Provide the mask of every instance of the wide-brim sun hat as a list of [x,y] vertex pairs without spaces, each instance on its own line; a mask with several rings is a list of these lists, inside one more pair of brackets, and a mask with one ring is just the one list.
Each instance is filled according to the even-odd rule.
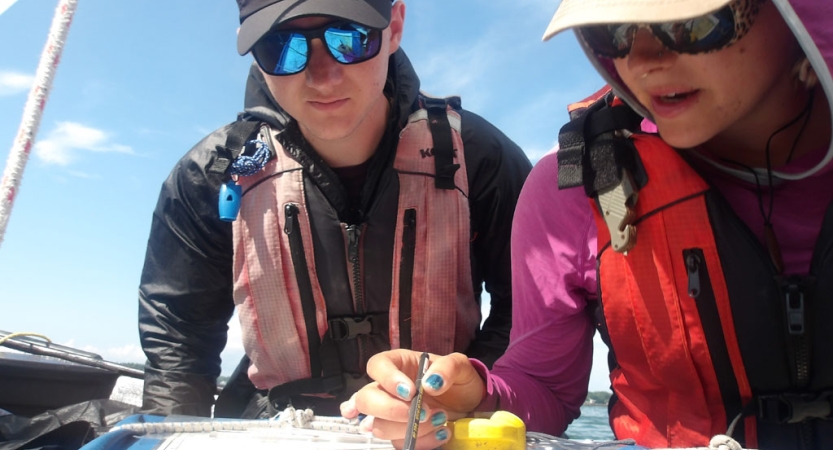
[[562,31],[572,28],[591,25],[622,23],[652,23],[681,21],[708,14],[728,5],[732,0],[562,0],[543,37],[545,41]]
[[273,27],[287,21],[306,16],[325,16],[352,22],[372,28],[379,29],[387,28],[390,22],[392,0],[237,0],[240,13],[240,26],[237,45],[239,54],[243,55],[249,52],[252,46]]

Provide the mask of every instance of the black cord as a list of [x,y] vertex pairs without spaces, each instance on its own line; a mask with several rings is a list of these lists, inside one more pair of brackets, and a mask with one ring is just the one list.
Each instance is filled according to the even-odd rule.
[[769,204],[769,208],[768,212],[764,210],[762,188],[757,173],[753,168],[733,160],[721,158],[722,161],[740,166],[753,174],[755,181],[760,213],[764,219],[764,225],[771,227],[771,220],[774,204],[774,195],[772,192],[772,180],[771,143],[774,137],[787,129],[804,117],[806,117],[792,145],[786,161],[787,163],[792,159],[795,148],[809,121],[814,100],[814,88],[809,91],[809,98],[803,110],[794,118],[771,134],[767,141],[765,150],[766,162],[767,178],[770,189]]
[[770,135],[767,141],[765,150],[767,177],[769,189],[769,209],[765,212],[763,201],[763,190],[758,176],[758,172],[746,165],[729,159],[721,158],[722,161],[740,166],[751,173],[755,177],[757,199],[760,212],[764,220],[765,242],[775,268],[779,273],[783,271],[783,261],[779,245],[775,235],[771,220],[774,208],[773,175],[771,156],[771,143],[775,136],[793,125],[804,116],[804,121],[792,144],[785,164],[791,160],[798,142],[808,123],[811,115],[814,97],[814,91],[810,89],[810,95],[807,103],[799,115]]
[[809,93],[810,95],[807,104],[801,114],[807,114],[801,127],[791,147],[790,152],[785,162],[785,164],[789,163],[792,159],[794,152],[796,146],[798,141],[802,135],[807,126],[809,122],[810,117],[814,102],[815,93],[815,88],[811,88]]

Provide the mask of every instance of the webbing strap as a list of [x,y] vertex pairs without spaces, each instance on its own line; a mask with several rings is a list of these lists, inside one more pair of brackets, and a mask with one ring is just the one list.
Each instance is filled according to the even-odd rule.
[[454,151],[451,133],[451,126],[448,120],[447,113],[447,102],[443,99],[424,98],[423,100],[427,111],[429,124],[433,139],[433,155],[435,163],[435,188],[450,190],[455,188],[454,179],[454,175],[461,165],[453,163]]
[[641,170],[636,152],[629,140],[615,133],[620,130],[638,130],[642,119],[626,105],[607,107],[607,99],[602,99],[589,107],[575,119],[563,126],[559,134],[559,149],[557,155],[559,168],[558,175],[558,187],[561,189],[584,186],[587,196],[613,188],[621,182],[624,167],[632,174],[638,187],[645,185],[644,170]]
[[242,151],[245,145],[255,134],[259,129],[261,122],[253,121],[238,120],[228,127],[226,141],[224,145],[216,145],[216,149],[218,156],[209,167],[207,171],[211,173],[217,173],[224,174],[233,161],[237,158]]

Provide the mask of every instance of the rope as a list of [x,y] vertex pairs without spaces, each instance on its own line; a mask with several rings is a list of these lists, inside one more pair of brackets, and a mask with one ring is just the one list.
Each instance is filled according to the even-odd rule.
[[53,342],[46,336],[41,334],[29,332],[15,332],[7,335],[1,338],[0,339],[0,345],[2,345],[6,342],[13,338],[20,337],[36,337],[40,338],[44,340],[48,343]]
[[23,118],[8,158],[0,186],[0,245],[2,244],[11,212],[27,161],[39,127],[45,104],[52,86],[53,79],[77,4],[77,0],[60,0],[55,13],[46,44],[42,53],[36,73],[35,81],[32,87],[24,109]]
[[723,435],[716,435],[710,440],[709,449],[714,450],[743,450],[739,443],[729,436]]
[[271,156],[271,152],[268,145],[263,140],[250,140],[245,145],[244,150],[254,145],[256,150],[252,156],[240,155],[232,164],[230,172],[232,175],[245,176],[251,176],[262,170],[268,162]]
[[110,431],[128,430],[137,434],[195,433],[223,431],[244,431],[253,429],[272,428],[290,428],[345,433],[358,435],[365,434],[360,431],[358,419],[347,419],[340,417],[315,416],[311,409],[297,410],[290,406],[270,420],[240,420],[169,422],[143,423],[127,424],[115,427]]
[[110,433],[127,431],[137,435],[168,435],[184,433],[240,432],[242,431],[280,433],[258,435],[266,438],[289,439],[307,442],[334,442],[339,444],[338,448],[344,448],[345,444],[360,444],[361,449],[392,449],[390,441],[381,440],[359,430],[359,420],[336,417],[316,417],[311,409],[297,410],[290,406],[270,420],[237,420],[178,422],[134,423],[111,428]]

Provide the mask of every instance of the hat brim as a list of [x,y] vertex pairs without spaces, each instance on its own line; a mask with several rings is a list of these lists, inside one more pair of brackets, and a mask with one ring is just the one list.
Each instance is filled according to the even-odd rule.
[[387,28],[390,21],[390,0],[284,0],[279,1],[256,12],[245,19],[241,24],[238,35],[237,46],[239,55],[244,55],[250,51],[252,46],[273,27],[278,24],[294,19],[307,16],[324,16],[347,20],[369,27],[379,29]]
[[580,26],[620,23],[650,23],[680,21],[708,14],[729,4],[732,0],[562,0],[543,37],[544,42],[564,30]]

